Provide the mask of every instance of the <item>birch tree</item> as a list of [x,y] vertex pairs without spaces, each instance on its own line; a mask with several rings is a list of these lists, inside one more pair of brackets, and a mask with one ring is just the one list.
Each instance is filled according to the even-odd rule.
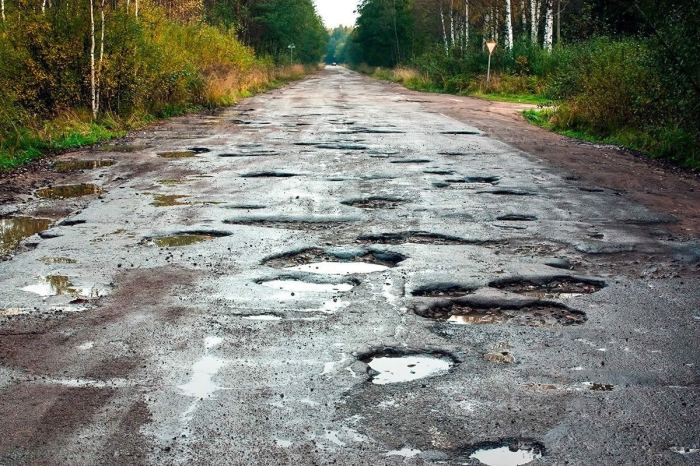
[[2,20],[4,23],[6,19],[5,14],[5,2],[4,0],[0,0],[0,7]]
[[530,0],[530,5],[531,11],[530,20],[531,32],[530,36],[532,43],[537,44],[538,42],[539,25],[540,19],[540,0]]
[[91,40],[90,45],[90,64],[91,86],[91,105],[93,116],[96,120],[98,114],[96,88],[95,52],[96,45],[94,11],[94,0],[90,0],[89,7],[90,5],[90,36]]
[[440,0],[440,15],[442,27],[443,37],[445,52],[446,55],[449,55],[449,46],[448,39],[445,22],[444,11],[443,2],[444,1]]
[[553,28],[554,24],[553,7],[553,0],[546,0],[545,26],[544,41],[544,48],[549,51],[553,50],[552,49],[553,41]]
[[511,5],[511,0],[506,0],[505,13],[506,30],[505,45],[507,51],[512,51],[513,47],[513,27]]
[[469,31],[470,26],[469,21],[469,0],[465,0],[465,8],[464,25],[465,23],[464,30],[464,39],[465,49],[468,48],[469,44],[469,37],[470,29]]

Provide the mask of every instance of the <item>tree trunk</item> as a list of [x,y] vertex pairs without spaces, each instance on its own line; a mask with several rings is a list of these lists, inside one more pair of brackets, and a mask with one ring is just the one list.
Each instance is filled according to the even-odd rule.
[[528,29],[527,26],[527,0],[522,0],[521,5],[521,20],[522,34],[526,34]]
[[464,36],[465,49],[468,48],[469,44],[469,35],[470,31],[469,30],[470,26],[469,21],[469,0],[465,0],[465,15],[464,19],[465,23]]
[[449,46],[447,34],[446,29],[444,14],[443,4],[442,0],[440,0],[440,14],[443,34],[444,46],[446,55],[449,55]]
[[546,0],[545,26],[544,43],[544,48],[549,51],[553,50],[552,49],[553,41],[553,0]]
[[450,28],[451,46],[454,47],[456,38],[455,37],[455,30],[454,9],[454,0],[451,0],[450,5]]
[[562,0],[557,0],[557,43],[559,44],[561,41],[561,12],[562,6],[561,4]]
[[96,81],[95,58],[95,32],[94,9],[94,0],[90,0],[90,34],[91,38],[90,55],[91,88],[91,105],[93,116],[96,120],[98,111],[97,107],[96,96]]
[[99,112],[101,101],[101,88],[104,53],[105,31],[105,0],[101,0],[100,12],[101,16],[101,27],[100,50],[97,74],[96,93],[96,106],[97,112]]
[[506,0],[505,16],[506,28],[506,35],[505,42],[506,50],[512,51],[513,47],[513,25],[512,21],[511,0]]
[[0,0],[0,8],[2,20],[4,23],[6,19],[5,14],[5,5],[4,0]]
[[138,18],[139,10],[139,4],[138,0],[135,0],[135,17]]
[[536,44],[538,43],[539,25],[539,0],[531,0],[531,14],[530,18],[531,26],[531,35],[530,35],[532,43]]

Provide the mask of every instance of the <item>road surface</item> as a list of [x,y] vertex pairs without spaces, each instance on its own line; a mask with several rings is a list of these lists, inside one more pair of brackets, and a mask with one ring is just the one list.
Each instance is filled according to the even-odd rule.
[[[680,212],[663,211],[616,190],[586,182],[586,168],[579,176],[542,156],[527,153],[492,136],[519,123],[512,114],[499,123],[458,118],[459,105],[494,105],[471,99],[417,94],[336,67],[218,113],[174,118],[104,147],[67,154],[2,182],[4,259],[0,264],[0,464],[526,464],[698,464],[700,443],[700,244]],[[76,170],[72,162],[87,160],[93,169]],[[70,183],[88,183],[80,188],[61,188]]]

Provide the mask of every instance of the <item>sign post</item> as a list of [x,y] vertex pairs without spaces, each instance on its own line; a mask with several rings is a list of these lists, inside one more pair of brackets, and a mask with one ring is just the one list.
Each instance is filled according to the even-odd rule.
[[290,44],[288,47],[288,48],[290,51],[290,65],[294,64],[293,63],[293,52],[296,47],[294,44]]
[[490,81],[490,77],[491,59],[493,52],[498,44],[495,41],[491,40],[486,42],[486,45],[488,49],[489,53],[488,63],[487,76],[487,83],[491,82]]

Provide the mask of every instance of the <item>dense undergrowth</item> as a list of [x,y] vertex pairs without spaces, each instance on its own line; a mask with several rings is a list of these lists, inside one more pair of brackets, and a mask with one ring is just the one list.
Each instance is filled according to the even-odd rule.
[[700,132],[697,113],[697,96],[690,93],[679,96],[676,89],[649,43],[639,39],[613,40],[601,37],[583,43],[557,47],[550,53],[524,42],[516,45],[512,55],[501,54],[494,56],[492,80],[487,84],[485,54],[446,57],[443,53],[430,53],[413,61],[410,66],[400,66],[393,69],[360,65],[356,68],[377,78],[396,82],[415,90],[477,96],[489,99],[540,105],[541,109],[527,111],[524,116],[531,122],[569,136],[589,141],[616,144],[647,153],[653,157],[664,158],[687,168],[700,168]]
[[[67,1],[43,14],[39,11],[8,11],[8,20],[0,25],[0,170],[11,169],[49,152],[87,145],[118,136],[160,118],[173,116],[194,110],[229,105],[243,98],[302,76],[311,69],[302,65],[280,66],[271,59],[257,57],[253,49],[242,44],[232,30],[208,25],[201,21],[181,22],[169,18],[157,7],[143,7],[138,17],[120,8],[110,11],[105,24],[104,53],[100,61],[100,43],[95,49],[100,108],[97,118],[92,117],[91,104],[90,32],[89,11],[80,1],[73,5]],[[98,16],[96,36],[100,40],[100,25]]]

